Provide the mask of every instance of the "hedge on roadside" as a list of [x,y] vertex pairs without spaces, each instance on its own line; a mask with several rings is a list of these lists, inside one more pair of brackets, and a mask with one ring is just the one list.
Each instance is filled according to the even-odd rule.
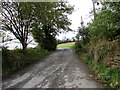
[[39,60],[45,56],[50,54],[51,53],[47,51],[47,50],[35,48],[28,48],[28,49],[24,51],[20,49],[12,50],[8,50],[7,48],[3,48],[2,51],[2,75],[3,77],[8,75],[26,66],[26,65],[30,65],[28,64],[35,62],[37,60]]

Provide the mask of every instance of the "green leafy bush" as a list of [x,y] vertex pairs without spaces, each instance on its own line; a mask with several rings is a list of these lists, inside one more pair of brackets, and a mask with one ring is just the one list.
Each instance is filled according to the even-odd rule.
[[119,78],[120,71],[116,69],[109,67],[106,66],[101,63],[95,65],[91,68],[95,68],[93,70],[96,72],[97,71],[96,75],[98,80],[102,83],[113,88],[120,88],[120,76]]
[[[120,22],[119,20],[120,16],[119,12],[120,13],[119,9],[116,10],[115,8],[119,8],[120,4],[116,3],[109,3],[108,6],[107,6],[106,5],[102,7],[106,7],[108,8],[105,8],[98,13],[96,18],[93,23],[89,24],[89,28],[91,39],[92,41],[96,41],[100,39],[107,39],[105,40],[110,41],[119,42],[120,40],[120,32],[119,34],[120,30]],[[110,5],[112,4],[113,6]],[[118,6],[115,5],[117,4]]]
[[47,51],[52,51],[56,50],[57,44],[57,40],[56,42],[55,36],[54,38],[51,34],[50,36],[43,39],[41,47],[44,49],[49,50]]
[[8,50],[5,48],[3,48],[2,51],[2,71],[3,77],[10,74],[11,73],[12,73],[18,70],[19,69],[20,69],[26,66],[26,65],[30,65],[28,64],[35,62],[37,60],[39,60],[45,56],[50,54],[51,53],[47,51],[47,50],[35,48],[29,48],[26,50],[22,50],[18,49],[14,50]]
[[75,42],[75,51],[78,53],[82,52],[83,50],[82,46],[83,48],[82,43],[82,41],[77,41],[79,42]]

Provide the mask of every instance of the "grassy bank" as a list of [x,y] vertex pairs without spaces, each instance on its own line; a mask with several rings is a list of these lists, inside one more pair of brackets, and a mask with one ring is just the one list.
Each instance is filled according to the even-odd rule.
[[19,49],[13,50],[11,50],[3,49],[2,54],[2,74],[3,78],[7,76],[12,73],[13,73],[22,68],[30,64],[36,62],[34,61],[40,60],[44,57],[50,54],[51,53],[46,50],[35,48],[29,48],[25,51]]
[[92,70],[95,75],[95,79],[96,79],[104,85],[108,87],[110,87],[120,89],[120,69],[119,65],[120,61],[119,63],[120,55],[120,49],[119,44],[120,46],[119,42],[113,42],[104,40],[95,42],[92,41],[88,43],[85,42],[87,41],[81,40],[75,43],[75,49],[76,53],[80,56],[80,60],[82,60],[89,65],[91,70]]
[[84,61],[85,63],[89,65],[89,67],[94,73],[93,77],[105,86],[115,88],[120,88],[120,77],[119,74],[120,76],[120,71],[114,68],[110,67],[107,66],[102,63],[98,63],[94,64],[94,59],[87,54],[85,53],[81,53],[80,56],[80,60]]
[[75,44],[75,42],[70,42],[68,43],[59,44],[57,47],[58,48],[73,48]]

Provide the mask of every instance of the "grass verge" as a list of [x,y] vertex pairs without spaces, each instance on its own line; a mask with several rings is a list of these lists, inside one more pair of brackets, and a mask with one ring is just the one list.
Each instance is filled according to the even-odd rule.
[[4,49],[2,51],[2,74],[3,78],[6,77],[22,68],[38,60],[40,60],[44,57],[50,54],[51,53],[46,50],[35,48],[28,48],[28,49],[24,51],[19,49],[14,50],[10,50]]
[[117,69],[116,69],[106,66],[102,63],[98,63],[94,65],[93,63],[93,59],[91,57],[90,58],[88,54],[84,53],[83,52],[80,56],[81,61],[82,60],[87,64],[89,64],[90,68],[95,74],[94,78],[104,85],[105,86],[115,88],[120,88],[120,77],[119,74],[120,76],[120,71]]

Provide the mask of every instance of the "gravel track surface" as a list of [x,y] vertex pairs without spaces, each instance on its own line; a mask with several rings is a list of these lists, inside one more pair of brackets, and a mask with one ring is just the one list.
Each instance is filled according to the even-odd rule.
[[13,75],[5,80],[3,80],[3,85],[2,83],[3,89],[6,88],[100,88],[101,86],[94,80],[90,77],[90,72],[88,68],[87,69],[87,65],[80,61],[78,57],[72,50],[73,49],[67,48],[63,48],[65,49],[59,49],[52,54],[45,58],[41,61],[41,60],[34,64],[29,66]]

